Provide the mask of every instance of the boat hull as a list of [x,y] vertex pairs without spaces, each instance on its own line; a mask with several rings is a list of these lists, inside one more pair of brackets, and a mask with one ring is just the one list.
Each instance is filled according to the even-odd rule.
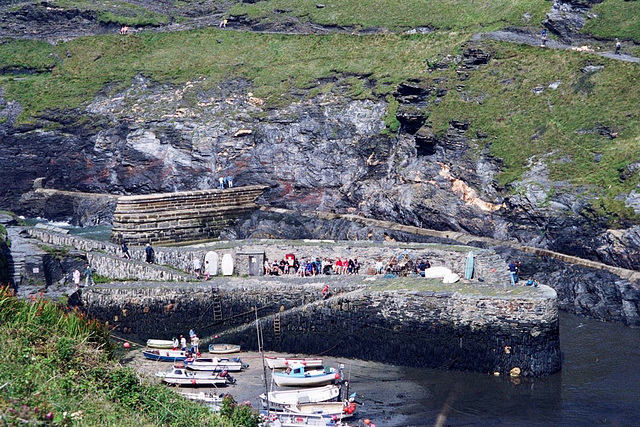
[[240,345],[228,344],[210,344],[208,349],[209,353],[218,354],[226,354],[238,352],[240,351]]
[[146,346],[150,348],[165,349],[172,349],[173,347],[173,341],[167,340],[150,339],[146,341]]
[[169,362],[184,361],[187,357],[185,352],[178,351],[158,350],[153,351],[143,351],[144,357],[151,360]]
[[[269,409],[282,411],[291,406],[301,403],[312,403],[332,401],[338,398],[340,394],[340,388],[335,385],[327,385],[327,386],[294,390],[273,391],[268,393],[269,401]],[[260,397],[263,407],[267,409],[267,395],[263,393]]]
[[[223,371],[234,372],[240,372],[243,368],[243,364],[241,360],[236,358],[236,359],[221,358],[207,359],[200,358],[192,360],[186,359],[184,362],[186,368],[190,370],[196,371],[219,372]],[[211,363],[207,361],[211,359]]]
[[287,372],[272,372],[272,378],[275,384],[279,386],[294,387],[298,387],[319,386],[329,384],[339,379],[339,375],[333,368],[328,372],[321,370],[305,370],[299,366],[290,371],[288,368]]
[[267,366],[271,369],[285,369],[290,366],[294,364],[301,364],[307,367],[323,367],[323,358],[295,358],[275,357],[265,356],[264,359]]

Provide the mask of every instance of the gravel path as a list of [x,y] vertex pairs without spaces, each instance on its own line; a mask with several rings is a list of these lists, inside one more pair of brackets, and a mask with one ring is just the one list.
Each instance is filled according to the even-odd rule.
[[[533,46],[541,46],[541,38],[537,35],[522,32],[508,31],[497,31],[485,33],[476,33],[471,40],[478,41],[485,39],[522,44]],[[546,47],[551,49],[566,50],[576,50],[585,52],[608,58],[627,62],[640,63],[640,58],[626,54],[617,55],[611,51],[603,51],[583,50],[579,47],[567,44],[554,40],[548,39]]]

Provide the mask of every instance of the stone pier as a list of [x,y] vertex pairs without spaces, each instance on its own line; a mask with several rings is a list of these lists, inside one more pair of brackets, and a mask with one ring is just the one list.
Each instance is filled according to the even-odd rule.
[[222,231],[230,226],[239,218],[255,210],[258,206],[255,201],[267,187],[258,185],[225,189],[218,189],[119,197],[113,219],[112,240],[118,243],[122,241],[132,244],[158,243],[163,244],[217,238]]
[[[256,310],[263,334],[265,350],[363,359],[400,365],[507,374],[514,367],[520,368],[524,376],[542,376],[558,371],[561,366],[557,297],[554,290],[543,285],[537,288],[520,286],[506,288],[476,283],[444,285],[438,280],[418,278],[384,278],[380,276],[320,276],[315,278],[217,278],[207,283],[127,283],[84,289],[74,296],[73,302],[83,307],[90,315],[109,322],[117,332],[142,343],[149,338],[169,339],[194,328],[203,339],[205,348],[214,335],[220,335],[219,341],[241,344],[247,350],[256,350]],[[329,284],[331,297],[323,300],[320,289]]]

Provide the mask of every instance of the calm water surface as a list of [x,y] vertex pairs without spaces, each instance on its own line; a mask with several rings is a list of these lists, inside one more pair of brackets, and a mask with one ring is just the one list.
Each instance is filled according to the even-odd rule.
[[439,415],[446,420],[443,425],[460,426],[581,426],[587,425],[640,426],[640,329],[632,329],[619,324],[604,323],[569,315],[561,314],[561,345],[564,357],[562,372],[545,378],[515,380],[505,377],[494,377],[490,375],[417,369],[405,369],[395,372],[401,377],[384,379],[384,365],[368,364],[351,368],[352,383],[364,404],[360,410],[378,426],[420,426],[435,425]]

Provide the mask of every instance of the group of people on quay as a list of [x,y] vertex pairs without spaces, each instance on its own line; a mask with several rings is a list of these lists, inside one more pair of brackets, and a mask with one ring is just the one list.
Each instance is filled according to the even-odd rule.
[[199,347],[200,341],[197,335],[192,328],[189,332],[189,344],[186,338],[182,333],[179,338],[175,337],[172,338],[173,346],[173,350],[179,350],[187,352],[187,351],[192,354],[199,355],[200,353]]
[[323,274],[327,275],[336,274],[341,275],[354,274],[358,274],[361,266],[358,259],[342,258],[333,259],[327,258],[320,259],[320,257],[304,259],[300,261],[293,254],[289,254],[279,261],[275,259],[271,263],[267,257],[264,262],[264,274],[273,276],[294,275],[301,277],[315,276]]

